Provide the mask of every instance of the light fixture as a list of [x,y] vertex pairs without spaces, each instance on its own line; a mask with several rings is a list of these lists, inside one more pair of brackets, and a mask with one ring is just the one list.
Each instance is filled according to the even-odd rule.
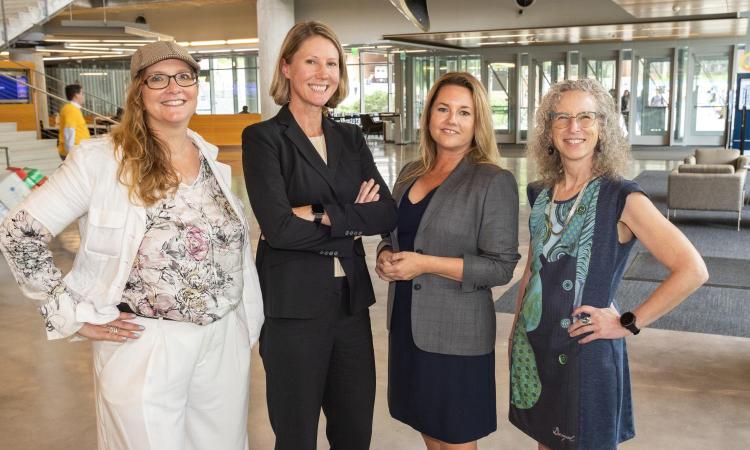
[[82,72],[78,74],[81,76],[105,76],[109,75],[105,72]]
[[256,44],[260,41],[259,40],[258,38],[247,38],[243,39],[230,39],[225,42],[230,45],[241,44]]

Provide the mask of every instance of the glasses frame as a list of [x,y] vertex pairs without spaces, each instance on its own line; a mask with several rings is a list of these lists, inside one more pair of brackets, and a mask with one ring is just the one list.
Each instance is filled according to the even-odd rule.
[[[591,128],[594,124],[602,115],[595,111],[583,111],[573,116],[568,113],[562,112],[551,112],[550,115],[551,124],[552,128],[559,129],[564,129],[570,127],[570,120],[574,120],[581,128],[586,129]],[[594,115],[594,120],[589,126],[584,126],[581,120],[582,115]],[[561,117],[568,117],[568,123],[564,126],[556,126],[556,120]]]
[[[198,82],[198,74],[193,71],[185,71],[170,75],[166,74],[157,72],[149,75],[143,80],[143,84],[148,88],[154,90],[161,90],[166,89],[169,85],[173,78],[176,84],[181,87],[190,87],[196,85]],[[149,85],[149,80],[155,75],[159,75],[167,77],[167,83],[162,87],[153,87]],[[177,76],[188,73],[186,74],[191,74],[193,78],[191,83],[187,85],[183,85],[178,81]]]

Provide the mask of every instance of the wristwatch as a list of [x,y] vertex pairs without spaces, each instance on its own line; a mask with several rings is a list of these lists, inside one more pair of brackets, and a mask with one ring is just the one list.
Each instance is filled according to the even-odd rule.
[[317,224],[321,224],[325,211],[323,205],[319,204],[314,204],[312,205],[311,205],[314,218],[314,223]]
[[639,334],[640,330],[635,324],[636,320],[636,316],[631,312],[630,311],[623,313],[620,317],[620,323],[623,327],[627,329],[634,335]]

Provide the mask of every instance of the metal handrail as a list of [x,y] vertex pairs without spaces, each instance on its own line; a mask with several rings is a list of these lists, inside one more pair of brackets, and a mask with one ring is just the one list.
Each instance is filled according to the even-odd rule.
[[[43,94],[47,96],[55,99],[60,101],[64,103],[68,103],[68,100],[32,85],[7,74],[1,73],[0,72],[0,76],[5,77]],[[113,120],[107,116],[103,115],[92,110],[82,106],[81,109],[91,114],[96,118],[111,120],[112,122],[119,123],[119,122]]]

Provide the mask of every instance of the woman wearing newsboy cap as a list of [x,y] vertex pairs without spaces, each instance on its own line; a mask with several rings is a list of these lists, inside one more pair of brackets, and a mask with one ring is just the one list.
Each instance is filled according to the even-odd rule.
[[[197,105],[197,62],[180,45],[164,41],[143,46],[131,57],[131,82],[122,121],[109,138],[87,140],[74,149],[48,182],[7,215],[0,228],[0,246],[24,295],[39,301],[48,339],[85,338],[92,341],[99,449],[246,449],[250,349],[257,339],[263,319],[260,289],[251,254],[247,223],[239,200],[230,191],[230,168],[216,161],[217,148],[186,127]],[[64,278],[53,262],[48,242],[78,218],[81,235],[80,247],[72,270]]]

